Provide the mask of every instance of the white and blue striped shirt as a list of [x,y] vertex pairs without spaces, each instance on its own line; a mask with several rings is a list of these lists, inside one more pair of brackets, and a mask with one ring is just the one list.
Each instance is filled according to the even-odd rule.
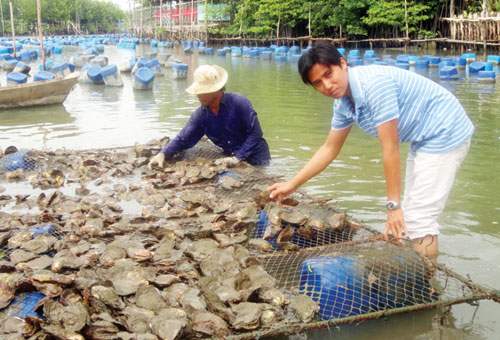
[[474,127],[461,105],[455,96],[443,87],[431,80],[415,73],[391,66],[368,65],[354,68],[348,67],[348,77],[351,97],[346,96],[334,101],[334,112],[332,122],[332,129],[342,129],[357,123],[361,129],[372,136],[377,137],[377,127],[383,123],[398,118],[398,127],[400,142],[410,142],[412,151],[421,151],[431,153],[443,153],[457,147],[471,137]]

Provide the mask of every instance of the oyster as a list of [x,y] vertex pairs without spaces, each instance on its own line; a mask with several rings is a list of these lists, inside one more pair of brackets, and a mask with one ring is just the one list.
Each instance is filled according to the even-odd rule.
[[158,336],[162,339],[169,340],[173,340],[179,338],[182,334],[183,330],[187,324],[187,314],[181,309],[170,308],[168,309],[162,309],[151,321],[151,328],[154,334]]
[[198,311],[193,313],[192,317],[192,327],[193,331],[200,334],[204,336],[223,338],[229,334],[228,324],[220,317],[212,313],[204,311]]
[[167,307],[167,305],[157,288],[152,286],[141,286],[136,290],[135,301],[138,307],[154,311],[158,311]]
[[308,216],[307,216],[303,213],[297,209],[283,209],[279,215],[282,221],[283,222],[295,225],[302,225],[306,224],[308,220]]
[[301,322],[310,322],[314,317],[317,311],[319,311],[319,307],[317,303],[311,299],[311,297],[304,295],[296,295],[291,297],[290,301],[289,308],[294,314]]
[[276,288],[265,288],[260,290],[259,293],[259,298],[263,301],[270,304],[275,306],[280,307],[287,303],[289,303],[288,302],[284,293],[280,290]]
[[231,324],[234,329],[239,330],[250,330],[257,329],[260,324],[260,319],[262,315],[263,309],[262,304],[248,302],[244,302],[239,304],[231,306],[231,309],[234,314],[233,318],[231,320]]
[[327,220],[330,227],[334,229],[341,228],[345,226],[346,224],[346,214],[344,213],[335,213],[330,216],[329,216]]
[[121,298],[118,295],[112,288],[103,286],[93,286],[91,289],[91,295],[96,299],[115,309],[124,309],[125,305]]
[[46,300],[43,307],[45,316],[49,323],[60,324],[67,330],[75,332],[79,331],[88,323],[89,319],[89,315],[86,306],[80,302],[72,303],[67,306],[65,306],[57,302],[50,300]]
[[211,239],[202,239],[192,243],[188,250],[187,248],[186,254],[192,257],[196,261],[202,261],[218,249],[219,245],[215,240]]

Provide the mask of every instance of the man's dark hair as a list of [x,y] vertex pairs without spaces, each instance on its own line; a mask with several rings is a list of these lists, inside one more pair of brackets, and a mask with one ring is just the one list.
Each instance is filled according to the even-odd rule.
[[313,47],[300,57],[298,64],[298,70],[300,75],[302,79],[305,84],[311,84],[309,80],[308,75],[312,67],[316,64],[321,64],[326,66],[335,65],[340,65],[341,60],[342,56],[334,46],[328,43],[319,43]]

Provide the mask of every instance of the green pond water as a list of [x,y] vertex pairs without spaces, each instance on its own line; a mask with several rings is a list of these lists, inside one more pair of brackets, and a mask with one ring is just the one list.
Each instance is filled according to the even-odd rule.
[[[332,113],[332,100],[322,96],[301,83],[295,64],[260,60],[211,56],[200,56],[196,54],[190,56],[176,55],[191,67],[188,80],[172,80],[169,76],[157,78],[152,91],[134,91],[129,75],[123,75],[125,85],[122,89],[78,83],[63,105],[16,110],[1,110],[0,115],[0,148],[13,144],[23,148],[52,149],[63,147],[71,149],[103,148],[134,145],[167,135],[173,137],[189,118],[190,114],[198,105],[196,97],[188,95],[183,91],[191,81],[192,70],[199,64],[214,63],[225,67],[230,72],[227,90],[242,93],[251,100],[259,116],[273,159],[269,171],[289,179],[303,166],[324,140],[329,130]],[[500,289],[500,180],[496,178],[500,173],[500,84],[482,84],[472,77],[462,74],[462,80],[443,82],[460,100],[476,126],[476,130],[469,155],[459,173],[452,193],[441,219],[440,254],[439,261],[481,284]],[[382,231],[384,220],[385,187],[379,146],[376,140],[354,128],[348,139],[339,158],[320,175],[308,183],[303,189],[314,195],[330,198],[354,217]],[[408,314],[308,334],[309,339],[342,338],[371,339],[401,338],[410,339],[497,339],[500,332],[500,304],[484,301],[477,306],[465,304],[454,306],[447,315],[435,310]],[[107,47],[105,53],[114,64],[128,59],[130,52]],[[423,72],[439,82],[436,69]],[[400,52],[396,51],[377,51],[381,54]]]

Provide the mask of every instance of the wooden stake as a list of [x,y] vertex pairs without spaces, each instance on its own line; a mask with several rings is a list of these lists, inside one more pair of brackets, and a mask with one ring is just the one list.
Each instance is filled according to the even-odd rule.
[[2,32],[2,36],[6,35],[5,34],[5,25],[4,20],[3,9],[2,0],[0,0],[0,14],[1,18]]
[[41,57],[42,63],[42,70],[45,70],[45,53],[43,35],[42,27],[41,10],[41,0],[36,0],[37,21],[38,34],[40,42]]
[[13,12],[12,1],[10,0],[9,1],[10,17],[12,34],[13,54],[15,58],[16,56],[16,46],[15,33],[13,17]]

